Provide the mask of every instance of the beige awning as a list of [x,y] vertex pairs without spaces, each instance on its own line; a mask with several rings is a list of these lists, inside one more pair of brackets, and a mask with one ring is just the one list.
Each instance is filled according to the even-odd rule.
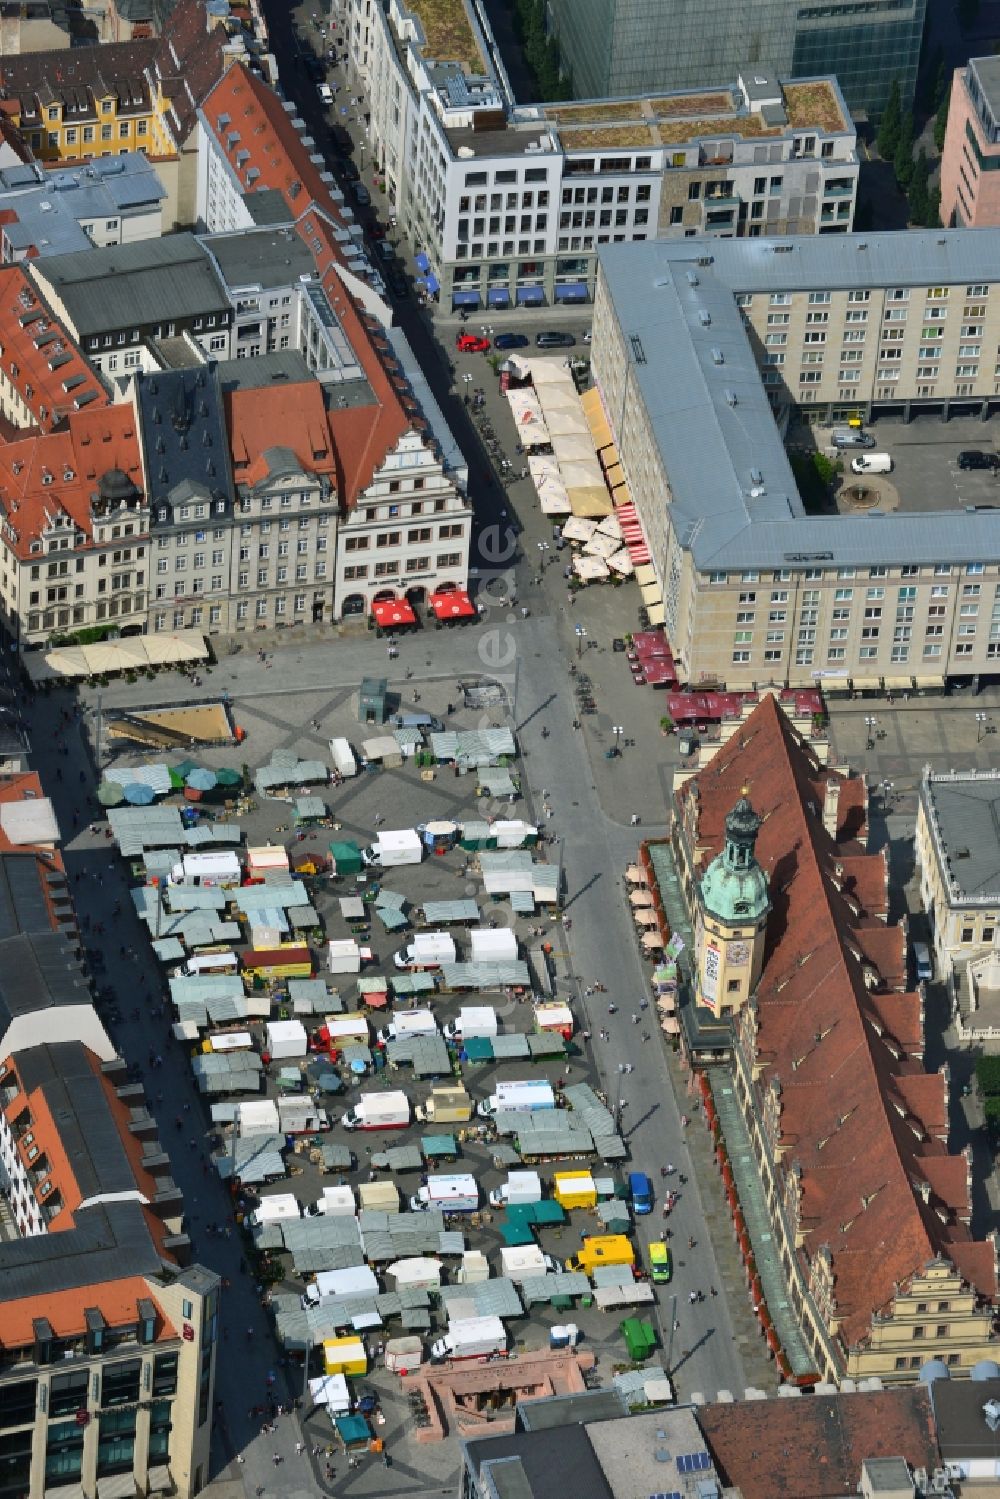
[[854,676],[851,679],[854,689],[859,691],[870,690],[877,690],[881,688],[883,679],[879,676],[871,677]]
[[648,877],[645,870],[640,865],[634,864],[627,867],[625,874],[626,881],[632,884],[648,884]]
[[643,887],[630,892],[629,899],[632,905],[637,908],[643,908],[652,906],[654,902],[654,897],[651,891],[647,888]]
[[76,1482],[68,1484],[55,1486],[47,1486],[44,1491],[44,1499],[85,1499],[82,1483]]
[[672,1017],[666,1017],[661,1022],[661,1029],[667,1034],[678,1034],[680,1030],[680,1024],[678,1020]]
[[650,584],[657,584],[656,572],[650,564],[642,564],[636,568],[636,580],[641,588]]
[[654,927],[658,925],[658,918],[654,910],[647,908],[638,908],[633,911],[634,920],[637,926],[648,927]]
[[608,485],[612,490],[620,486],[625,483],[625,477],[624,472],[619,462],[616,462],[605,467],[605,475]]
[[647,950],[662,949],[664,945],[663,941],[658,932],[648,931],[641,936],[641,944],[643,948]]
[[648,620],[650,625],[662,625],[665,621],[665,612],[662,604],[658,604],[649,607],[647,611],[648,615]]
[[632,503],[631,493],[628,484],[623,482],[614,488],[613,493],[613,501],[615,506],[619,506]]
[[148,1492],[153,1493],[169,1493],[173,1487],[173,1482],[168,1465],[159,1465],[150,1468],[148,1474]]
[[884,679],[884,685],[887,690],[902,691],[910,690],[913,686],[913,679],[911,675],[894,677],[886,676]]
[[136,1480],[133,1473],[121,1473],[99,1478],[97,1482],[97,1499],[133,1499],[137,1492]]
[[641,586],[641,594],[644,605],[654,605],[662,603],[662,594],[658,583],[654,582]]

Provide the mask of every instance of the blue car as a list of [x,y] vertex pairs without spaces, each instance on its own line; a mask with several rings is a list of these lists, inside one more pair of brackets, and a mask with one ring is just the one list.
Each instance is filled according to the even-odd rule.
[[529,346],[529,340],[527,336],[514,333],[499,333],[493,340],[494,348],[504,350],[523,348]]

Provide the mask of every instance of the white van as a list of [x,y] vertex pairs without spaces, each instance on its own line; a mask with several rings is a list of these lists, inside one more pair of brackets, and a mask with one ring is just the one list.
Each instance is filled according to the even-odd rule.
[[234,974],[238,972],[239,964],[237,954],[231,950],[214,950],[191,954],[180,971],[181,975],[189,977],[224,974]]
[[933,967],[929,947],[923,942],[913,942],[912,947],[917,981],[928,982],[933,979]]
[[854,473],[863,474],[875,473],[880,474],[890,473],[893,468],[893,462],[891,456],[886,453],[870,453],[851,458],[851,468]]

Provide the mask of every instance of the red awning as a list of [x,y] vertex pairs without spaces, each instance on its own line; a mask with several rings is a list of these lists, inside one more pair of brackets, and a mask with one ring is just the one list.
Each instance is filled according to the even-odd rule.
[[445,592],[431,594],[429,600],[430,605],[437,619],[442,620],[471,617],[476,614],[476,610],[465,590],[458,589]]
[[672,661],[648,658],[643,667],[643,677],[647,685],[677,685],[677,676]]
[[710,719],[707,694],[684,693],[670,696],[668,700],[668,712],[675,723]]
[[672,659],[672,654],[665,634],[661,631],[638,631],[633,635],[632,642],[633,648],[638,656],[643,660],[653,657]]
[[377,601],[372,604],[372,612],[378,626],[383,628],[415,624],[416,617],[410,604],[405,600],[393,600]]

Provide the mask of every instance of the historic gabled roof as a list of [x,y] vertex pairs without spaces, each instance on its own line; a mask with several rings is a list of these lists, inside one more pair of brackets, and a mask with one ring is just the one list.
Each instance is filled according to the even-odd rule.
[[872,875],[860,869],[866,861],[851,849],[854,884],[850,901],[840,887],[842,853],[822,824],[827,783],[844,779],[819,763],[791,726],[775,699],[768,696],[708,765],[677,793],[682,812],[689,798],[697,796],[697,843],[706,864],[723,844],[725,818],[744,786],[762,820],[755,854],[769,877],[772,906],[766,928],[764,965],[754,1004],[759,1095],[777,1089],[786,1166],[799,1172],[801,1251],[807,1264],[823,1249],[831,1258],[835,1311],[848,1347],[865,1341],[875,1313],[888,1306],[897,1287],[938,1257],[950,1258],[985,1297],[997,1291],[992,1248],[974,1256],[961,1251],[970,1244],[968,1193],[957,1203],[958,1175],[934,1170],[948,1161],[944,1142],[948,1107],[943,1076],[927,1076],[914,1056],[914,996],[904,994],[901,938],[857,902],[862,889],[884,889],[884,855],[867,855]]

